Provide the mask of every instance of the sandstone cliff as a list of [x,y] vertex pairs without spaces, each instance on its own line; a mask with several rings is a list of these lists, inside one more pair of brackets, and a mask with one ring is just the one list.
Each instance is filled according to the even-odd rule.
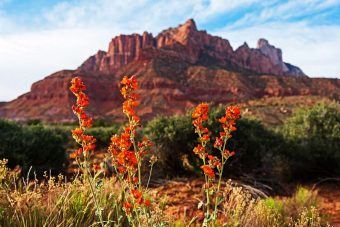
[[51,122],[69,122],[75,120],[70,108],[75,99],[68,89],[71,78],[75,76],[81,76],[87,85],[91,104],[88,111],[95,117],[116,120],[122,120],[121,106],[122,98],[119,92],[119,81],[123,75],[137,75],[140,82],[141,105],[138,111],[144,119],[148,119],[159,114],[171,115],[184,113],[187,109],[203,101],[226,104],[234,101],[251,99],[270,96],[317,95],[340,99],[340,79],[314,79],[308,77],[297,67],[283,61],[282,51],[272,45],[266,39],[260,39],[256,48],[250,48],[246,43],[234,50],[228,40],[198,30],[193,20],[189,20],[175,28],[170,28],[161,32],[156,36],[146,32],[142,34],[122,35],[112,38],[107,51],[99,51],[94,55],[88,58],[78,69],[59,71],[32,85],[31,91],[10,102],[0,105],[0,116],[22,121],[33,119],[39,119]]

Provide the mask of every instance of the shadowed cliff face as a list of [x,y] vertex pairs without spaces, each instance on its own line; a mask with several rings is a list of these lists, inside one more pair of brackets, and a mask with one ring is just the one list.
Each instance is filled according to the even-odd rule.
[[170,115],[183,113],[188,109],[200,102],[205,101],[225,104],[233,101],[251,99],[266,96],[317,95],[340,99],[340,79],[309,79],[298,67],[282,62],[282,51],[269,44],[268,40],[260,39],[256,48],[249,48],[246,43],[234,51],[227,40],[198,30],[193,19],[176,28],[170,28],[161,32],[155,37],[146,32],[142,34],[122,35],[113,38],[109,45],[108,51],[99,51],[88,59],[76,70],[65,70],[57,72],[33,84],[30,92],[10,102],[0,105],[0,116],[22,121],[33,119],[39,119],[51,122],[69,122],[75,120],[71,108],[74,98],[68,89],[72,77],[79,76],[83,78],[88,88],[87,92],[92,102],[88,110],[94,117],[113,119],[119,121],[123,118],[121,107],[122,98],[119,92],[119,82],[123,75],[137,75],[140,85],[139,91],[141,99],[141,103],[138,114],[146,120],[160,114]]

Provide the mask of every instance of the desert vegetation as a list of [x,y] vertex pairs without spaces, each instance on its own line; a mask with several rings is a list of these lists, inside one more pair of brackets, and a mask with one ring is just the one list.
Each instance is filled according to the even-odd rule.
[[[338,176],[340,167],[340,130],[339,105],[335,103],[318,103],[311,108],[296,110],[280,128],[268,128],[256,119],[242,117],[242,109],[235,105],[210,107],[209,103],[201,103],[186,115],[169,117],[159,116],[146,123],[138,117],[136,109],[140,101],[136,92],[139,83],[135,77],[122,77],[120,94],[124,97],[123,112],[126,116],[127,123],[107,126],[102,122],[93,121],[86,111],[90,101],[86,94],[86,85],[78,77],[73,79],[70,90],[76,95],[76,103],[72,108],[78,120],[77,125],[60,126],[43,124],[36,122],[24,125],[5,120],[0,120],[0,155],[4,158],[0,163],[0,226],[326,226],[328,219],[321,213],[316,191],[299,186],[288,197],[282,190],[282,182],[288,182]],[[189,215],[175,216],[168,215],[167,210],[176,194],[159,193],[159,188],[167,186],[168,182],[157,179],[174,179],[185,176],[188,181],[194,176],[203,180],[193,188],[192,196],[198,196]],[[70,161],[75,165],[74,172],[66,171]],[[257,178],[259,188],[250,183]],[[103,154],[99,159],[98,150]]]

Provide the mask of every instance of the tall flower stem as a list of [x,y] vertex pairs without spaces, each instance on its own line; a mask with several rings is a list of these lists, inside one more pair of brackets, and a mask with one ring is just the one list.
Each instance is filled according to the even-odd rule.
[[[220,188],[223,174],[224,168],[224,166],[227,160],[226,161],[224,157],[222,154],[221,161],[222,165],[221,166],[219,173],[218,185],[217,186],[215,202],[214,213],[214,218],[216,221],[217,217],[217,211],[219,196]],[[223,148],[219,151],[221,151],[221,154],[225,149],[227,142],[228,138],[226,137],[225,137],[223,145]]]
[[[149,221],[147,217],[146,207],[151,205],[150,201],[145,199],[146,192],[143,188],[142,183],[142,164],[145,155],[153,144],[148,139],[144,138],[143,141],[137,141],[136,137],[137,128],[141,126],[140,120],[136,113],[135,108],[139,105],[138,96],[135,91],[138,87],[138,83],[135,76],[129,77],[125,76],[121,81],[121,87],[120,91],[124,98],[123,107],[123,113],[126,115],[128,122],[124,128],[124,132],[120,135],[113,135],[111,138],[111,143],[109,150],[112,158],[113,164],[118,171],[120,176],[119,180],[124,182],[127,186],[124,190],[128,191],[124,200],[123,209],[128,218],[129,223],[134,226],[140,226],[143,224],[149,225]],[[144,220],[147,223],[143,223]]]
[[[103,220],[102,215],[102,211],[99,204],[96,191],[94,187],[95,177],[91,173],[89,169],[89,158],[92,152],[94,152],[96,139],[93,137],[85,134],[87,128],[92,127],[92,119],[87,115],[85,111],[85,107],[89,105],[89,98],[84,92],[87,88],[79,77],[72,78],[70,90],[76,97],[76,105],[72,106],[72,110],[77,117],[79,122],[79,127],[73,130],[72,131],[72,136],[81,147],[70,155],[71,158],[75,158],[78,164],[79,168],[81,168],[83,173],[84,179],[88,181],[93,199],[95,204],[96,212],[100,220],[101,226],[105,226]],[[83,163],[78,159],[83,158]]]
[[[192,114],[193,122],[194,127],[195,125],[195,131],[199,136],[200,143],[193,150],[193,152],[198,155],[203,162],[203,166],[201,166],[205,176],[205,186],[204,190],[207,198],[205,216],[203,223],[203,226],[207,226],[216,224],[218,216],[217,208],[219,203],[219,196],[224,167],[226,162],[230,156],[234,155],[235,151],[231,152],[225,149],[227,141],[231,136],[231,132],[236,130],[235,124],[235,120],[240,117],[240,109],[236,106],[232,106],[226,107],[226,114],[219,121],[222,125],[224,132],[220,132],[220,137],[217,137],[215,142],[214,147],[219,149],[222,157],[221,160],[217,157],[209,154],[206,150],[206,144],[210,141],[210,137],[209,130],[203,126],[203,122],[208,120],[208,103],[200,103],[195,109]],[[212,181],[215,177],[215,169],[216,167],[219,175],[217,186],[217,189],[213,187],[210,189]],[[215,194],[215,200],[214,209],[211,215],[210,212],[210,197],[213,194]]]

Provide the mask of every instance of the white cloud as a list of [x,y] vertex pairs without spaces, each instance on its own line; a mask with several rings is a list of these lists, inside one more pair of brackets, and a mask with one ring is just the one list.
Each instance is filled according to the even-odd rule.
[[[57,30],[16,34],[14,35],[0,36],[0,48],[1,52],[0,57],[0,87],[7,89],[1,89],[0,96],[0,100],[10,100],[15,98],[25,92],[29,91],[31,84],[56,71],[63,69],[76,69],[86,58],[95,53],[99,49],[106,49],[113,33],[103,30],[92,31],[78,29],[74,30],[66,29],[59,29]],[[13,92],[8,92],[9,89]]]
[[1,8],[0,10],[0,36],[3,32],[4,33],[8,31],[11,31],[13,28],[13,23],[5,16],[4,12],[1,11]]
[[289,22],[290,20],[293,21],[300,17],[299,22],[303,21],[307,22],[311,19],[302,19],[306,16],[312,17],[314,21],[319,17],[327,14],[327,12],[319,13],[327,8],[334,7],[340,4],[340,0],[302,0],[298,1],[292,0],[286,2],[275,5],[271,5],[267,6],[263,3],[259,4],[262,5],[262,9],[258,11],[254,12],[247,13],[242,17],[238,20],[233,23],[229,28],[236,29],[247,27],[251,27],[255,25],[262,25],[269,22],[276,22],[280,23],[284,22],[293,23],[297,22]]
[[181,21],[188,16],[186,15],[195,4],[194,0],[188,1],[161,1],[131,0],[121,1],[99,0],[97,1],[82,1],[81,4],[73,4],[65,2],[60,3],[54,6],[52,10],[46,12],[42,15],[47,21],[50,26],[66,28],[87,28],[96,27],[109,28],[111,27],[118,28],[123,31],[138,30],[148,29],[148,25],[152,25],[151,30],[162,29],[165,24],[169,25],[169,21]]
[[209,2],[211,3],[205,4],[202,2],[199,3],[201,4],[197,4],[198,6],[194,12],[195,12],[195,18],[203,22],[208,22],[211,17],[216,17],[214,16],[218,15],[235,10],[238,8],[245,8],[251,5],[259,3],[264,4],[261,0],[227,0],[229,1],[221,0],[213,0]]
[[214,32],[213,33],[220,36],[228,38],[235,49],[245,41],[252,47],[256,47],[256,43],[259,38],[267,38],[271,44],[282,49],[283,53],[283,60],[298,66],[308,75],[314,77],[340,77],[340,66],[339,62],[340,54],[340,48],[339,44],[340,36],[340,26],[308,26],[304,23],[286,24],[279,24],[268,24],[255,26],[238,30],[233,30],[229,28],[225,28]]

